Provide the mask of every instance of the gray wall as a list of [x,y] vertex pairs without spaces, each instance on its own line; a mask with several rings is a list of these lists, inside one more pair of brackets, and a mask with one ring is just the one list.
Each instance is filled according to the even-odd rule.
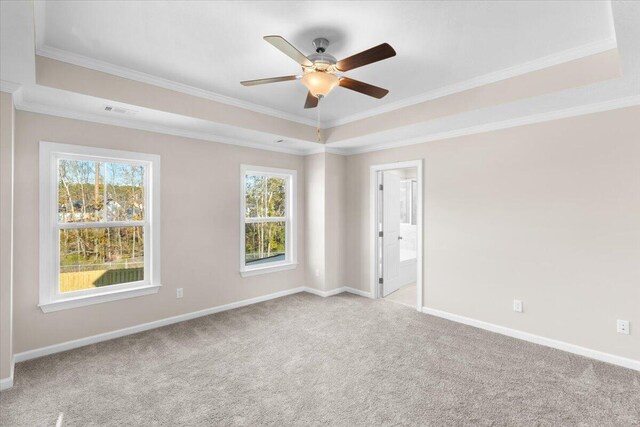
[[4,92],[0,92],[0,379],[6,379],[12,375],[12,350],[13,346],[12,329],[12,253],[13,239],[12,232],[13,210],[13,161],[14,139],[14,109],[12,95]]
[[[16,353],[165,318],[302,286],[305,282],[304,271],[304,159],[299,156],[213,143],[19,111],[16,115],[15,186],[15,220],[14,341]],[[38,307],[38,193],[38,148],[40,140],[160,154],[161,158],[161,178],[162,240],[161,261],[163,289],[157,294],[44,314]],[[243,163],[298,170],[298,269],[243,278],[239,275],[240,167]],[[184,299],[176,299],[177,287],[184,287]]]
[[325,153],[320,153],[311,155],[305,157],[305,172],[306,176],[305,197],[306,204],[305,209],[305,244],[307,257],[307,261],[305,266],[306,272],[306,282],[307,286],[320,290],[325,290],[325,200],[324,193],[325,171]]
[[[424,158],[425,260],[424,306],[626,357],[640,360],[640,333],[626,336],[615,333],[615,320],[621,318],[640,325],[640,171],[640,106],[620,110],[347,157],[325,154],[306,157],[263,151],[23,112],[16,112],[15,205],[14,324],[14,353],[24,351],[305,285],[315,286],[309,275],[314,265],[304,252],[312,242],[321,242],[315,253],[323,275],[317,289],[327,290],[346,285],[369,292],[369,165]],[[164,286],[159,294],[45,314],[38,307],[38,144],[40,140],[155,153],[162,155],[162,273]],[[239,169],[241,162],[298,170],[298,269],[242,279],[238,273]],[[525,313],[514,313],[510,306],[514,298],[524,299]],[[318,209],[321,219],[313,224],[304,209]],[[321,239],[304,238],[319,226]],[[184,287],[184,299],[175,299],[176,287]]]
[[323,291],[330,291],[346,285],[346,258],[344,253],[346,241],[346,185],[347,177],[345,156],[328,153],[319,153],[305,157],[306,187],[306,223],[305,227],[307,262],[307,286]]
[[[640,121],[640,106],[492,132],[351,156],[347,158],[347,284],[362,290],[370,291],[369,238],[369,165],[424,158],[424,306],[630,358],[640,360],[640,333],[632,325],[640,326]],[[616,333],[616,319],[631,320],[632,334],[627,336]],[[512,312],[513,298],[524,300],[524,314]]]

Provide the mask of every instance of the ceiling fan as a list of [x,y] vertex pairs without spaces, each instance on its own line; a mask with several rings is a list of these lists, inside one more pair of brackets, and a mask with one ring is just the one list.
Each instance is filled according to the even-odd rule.
[[244,81],[240,83],[245,86],[251,86],[299,79],[309,90],[304,108],[315,108],[318,104],[319,99],[323,98],[333,89],[338,86],[380,99],[387,94],[388,90],[346,77],[340,74],[347,71],[395,56],[396,52],[389,44],[384,43],[339,61],[331,55],[325,52],[329,44],[328,40],[324,38],[317,38],[312,41],[316,52],[307,57],[282,37],[277,35],[264,36],[264,40],[268,42],[302,66],[303,74]]

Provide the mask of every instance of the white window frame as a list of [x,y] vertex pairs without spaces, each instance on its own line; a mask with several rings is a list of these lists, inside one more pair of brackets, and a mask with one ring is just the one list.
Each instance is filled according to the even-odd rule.
[[[296,219],[297,201],[296,196],[297,174],[296,170],[283,169],[249,165],[241,164],[240,195],[240,273],[242,277],[293,269],[297,268],[297,246]],[[247,223],[257,223],[260,222],[285,222],[285,261],[274,262],[250,266],[245,266],[245,227]],[[285,180],[285,217],[256,218],[246,218],[246,176],[252,174],[270,177],[277,177]]]
[[415,197],[413,187],[413,183],[417,184],[417,180],[414,178],[403,178],[400,182],[404,184],[410,184],[407,186],[408,194],[408,216],[409,222],[401,224],[416,225],[412,222],[417,219],[413,217],[413,205]]
[[[156,155],[75,145],[62,144],[40,141],[40,281],[39,306],[44,313],[111,301],[157,293],[161,287],[160,274],[160,157]],[[143,221],[107,221],[79,223],[58,223],[58,162],[60,158],[109,162],[130,163],[145,166],[144,186],[145,202]],[[59,291],[59,229],[123,227],[142,226],[144,230],[144,280],[65,293]]]

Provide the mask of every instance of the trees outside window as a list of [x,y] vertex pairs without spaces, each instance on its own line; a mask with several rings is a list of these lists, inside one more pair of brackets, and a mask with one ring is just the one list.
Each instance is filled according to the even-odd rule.
[[249,166],[243,165],[241,177],[242,184],[241,273],[264,272],[273,267],[281,267],[287,265],[295,265],[295,249],[292,223],[294,219],[293,204],[295,180],[295,171]]
[[[59,240],[60,266],[59,271],[59,292],[63,293],[144,280],[144,194],[145,166],[134,163],[100,162],[89,160],[59,158],[58,163],[58,221],[61,225]],[[111,222],[120,222],[132,225],[119,227],[93,227],[93,222],[107,225]],[[65,228],[72,224],[72,228]]]
[[158,221],[159,215],[158,190],[154,196],[151,188],[158,185],[159,156],[41,142],[41,171],[43,179],[41,183],[41,201],[46,208],[41,211],[43,227],[41,250],[42,262],[41,307],[73,299],[86,298],[118,291],[149,286],[159,275],[159,246]]

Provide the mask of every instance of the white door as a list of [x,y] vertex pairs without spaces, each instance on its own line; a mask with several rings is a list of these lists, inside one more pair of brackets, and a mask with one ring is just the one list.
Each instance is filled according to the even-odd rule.
[[399,289],[400,285],[400,194],[400,176],[390,172],[383,172],[382,209],[382,276],[383,280],[382,285],[382,293],[383,297]]

